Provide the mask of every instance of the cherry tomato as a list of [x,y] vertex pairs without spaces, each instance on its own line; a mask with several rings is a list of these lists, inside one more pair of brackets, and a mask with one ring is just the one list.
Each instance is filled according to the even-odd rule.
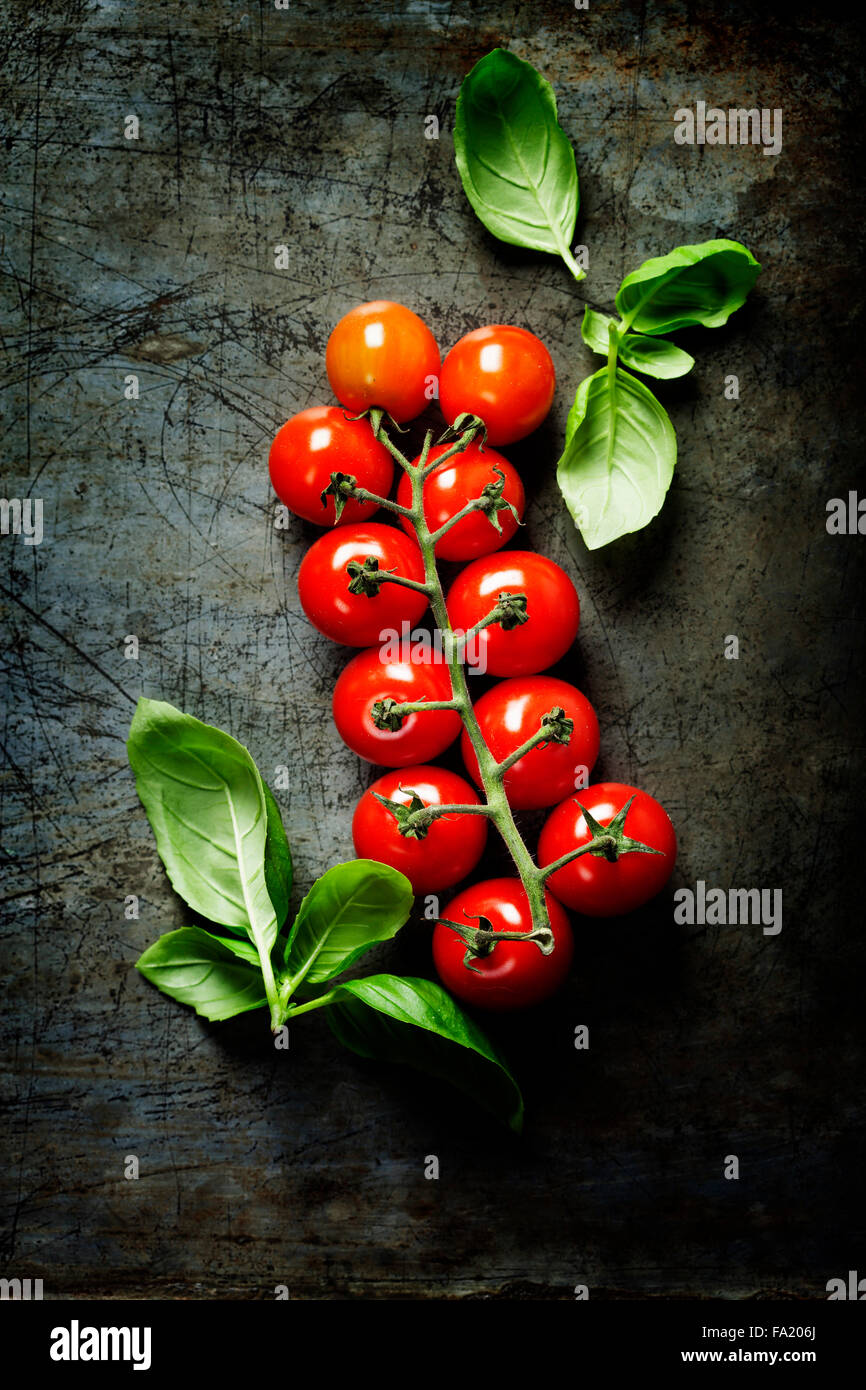
[[[499,469],[504,476],[502,499],[512,504],[521,520],[525,504],[524,489],[518,473],[504,456],[487,446],[482,450],[477,443],[472,443],[464,451],[448,460],[429,474],[424,483],[424,514],[429,529],[434,532],[472,500],[481,496],[486,485],[500,482],[494,469]],[[517,529],[518,521],[510,509],[504,508],[495,513],[501,528],[501,534],[482,511],[475,511],[453,526],[435,546],[435,555],[442,560],[467,560],[493,552],[509,541]],[[404,471],[398,486],[397,501],[407,507],[412,505],[412,479]],[[447,444],[431,448],[427,461],[432,461],[449,450]],[[401,518],[401,524],[408,534],[415,534],[409,519]]]
[[352,829],[355,851],[358,856],[387,864],[401,872],[409,879],[416,894],[427,894],[451,887],[474,869],[484,851],[488,829],[487,817],[479,814],[452,814],[433,820],[422,839],[401,835],[394,815],[376,799],[375,794],[408,807],[416,796],[428,807],[458,804],[480,805],[476,791],[459,775],[443,768],[421,765],[387,773],[378,779],[361,797],[354,814]]
[[353,561],[362,565],[367,557],[375,557],[380,570],[390,570],[422,584],[425,577],[423,559],[418,545],[396,528],[372,522],[334,530],[320,537],[306,553],[299,570],[298,587],[301,604],[308,619],[323,635],[343,644],[364,647],[383,640],[381,634],[387,629],[399,629],[404,620],[413,626],[421,617],[429,604],[426,595],[392,582],[381,583],[377,595],[349,593],[350,578],[346,567]]
[[487,427],[489,443],[497,447],[520,440],[537,428],[549,412],[555,392],[555,371],[550,354],[538,338],[523,328],[506,325],[495,325],[474,330],[460,339],[447,355],[441,371],[439,392],[441,409],[450,425],[463,411],[479,416]]
[[361,758],[386,767],[402,767],[424,762],[441,754],[458,736],[462,726],[459,714],[455,710],[415,712],[405,716],[398,731],[379,730],[372,721],[371,710],[375,702],[391,699],[399,703],[423,700],[444,701],[453,698],[448,665],[428,657],[410,661],[382,659],[387,648],[371,647],[357,654],[347,665],[336,682],[333,697],[333,714],[337,729],[344,742]]
[[504,630],[497,622],[482,630],[469,646],[466,659],[491,675],[510,676],[533,674],[544,670],[562,657],[575,639],[579,627],[580,605],[574,585],[564,570],[548,558],[530,551],[510,550],[497,555],[476,560],[458,575],[447,594],[447,605],[452,627],[467,632],[494,608],[500,593],[525,594],[528,619],[522,624]]
[[581,809],[581,803],[598,823],[606,827],[633,795],[634,799],[625,818],[624,835],[662,853],[656,854],[630,852],[619,856],[614,863],[590,853],[582,856],[551,875],[547,882],[550,891],[566,905],[588,915],[604,917],[632,912],[657,894],[669,880],[676,861],[677,843],[673,825],[661,805],[647,793],[625,784],[599,783],[579,791],[556,807],[546,821],[539,838],[538,861],[542,868],[594,838]]
[[[573,956],[573,937],[568,917],[560,905],[548,892],[544,895],[554,936],[554,950],[546,957],[533,942],[505,941],[496,944],[488,955],[474,958],[472,970],[463,963],[467,947],[463,938],[440,920],[434,928],[432,948],[435,967],[445,987],[463,1002],[484,1009],[502,1011],[525,1008],[542,1002],[558,989],[568,974]],[[531,911],[525,889],[519,879],[503,877],[485,881],[464,889],[443,909],[442,917],[470,926],[483,925],[472,919],[485,916],[495,931],[532,931]]]
[[[554,805],[575,789],[578,772],[586,780],[596,760],[599,749],[599,727],[593,706],[577,688],[554,677],[537,675],[529,677],[517,677],[497,683],[478,700],[474,708],[485,742],[496,760],[501,762],[538,730],[543,716],[555,707],[564,709],[566,717],[574,721],[574,728],[568,744],[552,743],[529,750],[504,775],[504,785],[508,801],[514,809],[530,809]],[[464,731],[461,750],[465,765],[476,784],[481,785],[477,760],[468,736]]]
[[329,338],[326,350],[326,370],[334,394],[349,410],[359,413],[374,405],[383,408],[399,423],[409,420],[421,413],[434,395],[434,379],[438,377],[441,366],[439,350],[431,332],[416,314],[404,306],[387,300],[378,300],[357,306],[338,321]]
[[[322,526],[333,526],[335,522],[335,503],[331,495],[322,506],[321,494],[329,485],[331,472],[339,472],[354,476],[358,485],[387,498],[393,478],[393,462],[386,449],[375,439],[367,422],[347,420],[342,410],[336,407],[312,407],[290,418],[279,430],[270,448],[269,468],[272,485],[280,500],[294,514]],[[377,509],[376,504],[350,499],[343,508],[338,525],[354,523],[373,515]]]

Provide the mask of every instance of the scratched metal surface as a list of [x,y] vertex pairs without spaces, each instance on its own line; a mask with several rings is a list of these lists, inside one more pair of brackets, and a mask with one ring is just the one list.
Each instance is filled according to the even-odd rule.
[[[46,1296],[269,1297],[280,1282],[298,1298],[569,1297],[580,1282],[596,1297],[786,1294],[816,1298],[863,1253],[854,1205],[863,1153],[856,966],[863,960],[859,849],[845,852],[846,806],[862,783],[862,539],[825,534],[825,500],[857,486],[861,282],[848,269],[863,247],[862,149],[855,119],[863,45],[830,6],[599,4],[333,4],[64,3],[3,5],[3,494],[44,498],[43,543],[2,536],[3,824],[3,1274],[44,1277]],[[405,300],[429,321],[444,347],[478,323],[514,320],[542,334],[555,358],[561,388],[548,426],[514,453],[532,498],[527,539],[570,568],[583,598],[583,626],[569,671],[596,703],[603,732],[601,775],[644,784],[668,806],[681,835],[676,884],[783,888],[784,929],[673,926],[670,893],[635,925],[579,923],[575,979],[544,1015],[494,1029],[525,1087],[529,1123],[521,1143],[494,1129],[449,1091],[343,1054],[316,1016],[294,1027],[289,1054],[273,1052],[262,1015],[211,1027],[151,989],[131,967],[142,947],[185,917],[168,886],[127,768],[123,741],[138,693],[161,697],[230,730],[250,747],[267,777],[287,763],[292,787],[279,794],[302,890],[328,865],[350,855],[349,809],[373,774],[340,745],[329,719],[329,693],[347,654],[310,632],[299,609],[294,580],[313,528],[274,532],[266,460],[269,437],[290,413],[329,398],[322,353],[330,326],[355,301],[381,296]],[[741,238],[766,267],[750,304],[723,330],[679,335],[698,360],[687,380],[659,387],[679,434],[680,466],[662,516],[647,530],[601,553],[587,554],[556,495],[552,473],[571,395],[593,363],[578,334],[584,301],[608,308],[622,274],[650,255],[718,234]],[[495,244],[470,213],[452,165],[451,120],[460,76],[497,41],[538,64],[556,86],[562,123],[577,147],[590,274],[579,288],[556,261]],[[784,109],[784,152],[674,145],[672,112],[695,102]],[[429,971],[428,928],[416,922],[377,961],[405,973]],[[573,1051],[575,1024],[590,1025],[590,1051]],[[740,1181],[722,1180],[725,1155],[739,1155]],[[291,247],[291,270],[274,270],[276,244]],[[140,920],[124,920],[125,895],[141,896]],[[424,1181],[426,1154],[439,1155],[441,1180]],[[122,138],[127,114],[140,117],[140,140]],[[727,634],[740,637],[739,661],[722,658]],[[127,1154],[140,1157],[139,1181],[122,1178]],[[739,376],[740,400],[723,398],[725,375]],[[438,142],[422,134],[429,113],[443,123]],[[135,372],[141,398],[124,399],[124,377]],[[139,660],[124,659],[126,635],[139,636]]]

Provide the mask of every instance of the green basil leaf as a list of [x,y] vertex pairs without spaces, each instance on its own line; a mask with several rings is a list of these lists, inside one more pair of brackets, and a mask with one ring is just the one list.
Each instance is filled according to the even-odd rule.
[[581,326],[581,335],[584,341],[594,352],[599,353],[606,357],[609,349],[609,325],[615,321],[612,317],[593,310],[586,306]]
[[390,867],[372,860],[354,860],[332,867],[318,879],[302,902],[286,944],[285,959],[286,973],[293,979],[301,975],[307,985],[324,982],[343,972],[371,946],[393,937],[408,918],[414,900],[411,885],[403,875]]
[[498,238],[514,245],[569,256],[578,208],[578,179],[573,148],[558,123],[555,95],[549,83],[528,63],[500,48],[481,58],[464,80],[458,97],[454,137],[455,158],[466,195],[480,220]]
[[[619,339],[618,356],[623,365],[660,379],[669,379],[682,376],[689,372],[694,365],[694,359],[666,339],[626,333]],[[615,320],[586,307],[581,331],[584,342],[595,352],[607,357],[609,346],[608,325]]]
[[623,280],[616,297],[616,307],[627,328],[654,335],[689,326],[717,327],[725,323],[732,312],[742,306],[762,267],[742,244],[721,239],[677,248],[666,256],[650,259]]
[[672,478],[676,457],[676,438],[669,416],[650,390],[634,376],[617,367],[613,386],[607,366],[581,383],[567,421],[565,450],[558,463],[557,478],[562,495],[589,549],[595,549],[646,525],[659,512]]
[[238,959],[233,949],[210,934],[196,927],[184,927],[165,934],[144,951],[136,964],[139,971],[165,994],[194,1008],[198,1014],[212,1021],[219,1021],[265,1005],[266,999],[261,972],[257,965]]
[[266,805],[266,839],[264,869],[269,897],[276,915],[278,926],[282,926],[287,916],[293,878],[293,867],[290,850],[279,808],[267,784],[262,781]]
[[135,775],[137,789],[153,829],[160,854],[173,887],[197,913],[225,927],[250,936],[261,954],[269,953],[277,936],[277,918],[269,896],[265,867],[267,804],[263,782],[249,752],[235,738],[163,702],[139,699],[128,740],[129,759]]
[[329,1023],[338,1040],[361,1057],[407,1064],[454,1085],[519,1133],[523,1123],[523,1103],[520,1090],[506,1064],[486,1036],[441,986],[426,979],[381,974],[336,985],[337,1001],[327,1009]]

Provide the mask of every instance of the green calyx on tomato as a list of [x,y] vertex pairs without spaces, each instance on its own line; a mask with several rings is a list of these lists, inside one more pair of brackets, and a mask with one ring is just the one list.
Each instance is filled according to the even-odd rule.
[[352,475],[336,471],[331,474],[328,486],[323,489],[320,495],[322,507],[327,510],[329,496],[334,498],[335,523],[339,523],[344,509],[349,501],[355,496],[358,487],[357,479]]
[[467,946],[462,962],[466,968],[481,974],[481,970],[474,962],[476,958],[490,955],[496,946],[505,941],[533,942],[544,955],[550,955],[554,949],[554,938],[549,928],[535,928],[531,931],[497,931],[487,917],[479,914],[475,919],[480,924],[474,927],[467,924],[458,923],[443,917],[439,918],[439,923],[457,933]]
[[582,805],[579,798],[575,798],[593,835],[593,840],[585,847],[585,851],[598,857],[602,856],[614,864],[621,855],[636,852],[658,854],[662,852],[625,835],[624,827],[627,814],[635,798],[634,794],[611,821],[605,826],[601,825],[592,815],[588,808]]

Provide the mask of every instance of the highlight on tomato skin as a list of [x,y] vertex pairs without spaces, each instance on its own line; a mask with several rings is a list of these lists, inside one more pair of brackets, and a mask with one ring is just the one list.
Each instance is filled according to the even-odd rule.
[[501,592],[526,595],[527,621],[506,630],[497,623],[484,628],[474,640],[474,658],[490,676],[511,676],[538,674],[552,666],[564,656],[576,638],[580,619],[580,604],[575,586],[565,570],[547,557],[532,551],[508,550],[472,561],[453,581],[446,598],[450,621],[455,629],[469,631],[491,611]]
[[332,471],[355,477],[357,484],[380,497],[387,497],[392,485],[394,465],[389,452],[374,438],[367,421],[350,421],[339,407],[321,406],[307,409],[291,417],[277,432],[269,451],[269,474],[277,497],[293,514],[320,526],[343,526],[367,519],[378,510],[377,504],[350,499],[345,503],[339,521],[335,520],[334,496],[328,496],[324,506],[320,497],[329,485]]
[[[497,469],[502,476],[502,499],[512,505],[496,512],[499,531],[480,509],[455,524],[435,545],[436,559],[451,561],[471,560],[494,552],[511,540],[523,518],[525,506],[524,488],[518,472],[504,456],[488,446],[483,448],[475,441],[433,470],[424,483],[424,514],[429,531],[434,532],[472,500],[481,496],[484,488],[499,481]],[[398,485],[397,502],[409,508],[412,502],[411,477],[403,471]],[[450,446],[443,444],[431,447],[428,456],[428,463],[447,452]],[[408,518],[401,518],[401,525],[408,534],[415,536],[414,526]],[[412,461],[414,467],[420,462],[420,456]]]
[[664,888],[673,873],[677,855],[677,841],[673,824],[660,803],[644,791],[627,784],[609,782],[591,785],[574,793],[553,810],[541,830],[538,847],[538,864],[543,868],[594,838],[583,813],[584,806],[601,826],[607,826],[633,796],[625,821],[624,834],[659,853],[630,852],[619,856],[615,863],[594,854],[584,854],[547,878],[547,888],[566,906],[587,916],[608,917],[626,914],[646,904]]
[[420,414],[435,397],[442,360],[434,336],[418,315],[404,305],[385,300],[376,300],[356,306],[340,319],[330,334],[326,349],[326,370],[332,390],[345,407],[356,414],[376,405],[388,412],[397,423],[405,423]]
[[470,927],[481,925],[474,919],[486,917],[494,931],[531,931],[533,927],[530,903],[520,878],[504,877],[479,882],[463,890],[443,908],[433,933],[432,949],[435,968],[446,988],[460,1000],[479,1009],[500,1012],[529,1008],[551,997],[561,986],[570,972],[574,951],[572,930],[567,914],[559,902],[546,891],[545,901],[554,938],[554,950],[545,956],[534,942],[501,941],[486,955],[473,958],[471,970],[464,962],[467,946],[462,936],[443,923],[441,917]]
[[533,432],[546,418],[554,399],[556,379],[552,358],[541,340],[529,331],[518,326],[497,324],[473,330],[458,341],[446,356],[441,372],[439,387],[440,406],[449,426],[462,412],[477,415],[487,426],[487,441],[495,447],[517,442]]
[[422,839],[401,834],[394,814],[377,800],[377,796],[410,807],[415,795],[428,807],[451,805],[481,805],[479,796],[466,780],[450,770],[433,765],[421,765],[388,772],[372,783],[359,800],[352,822],[354,848],[359,858],[370,859],[390,865],[408,878],[415,894],[433,893],[452,887],[473,871],[484,852],[488,834],[488,818],[483,814],[455,813],[433,820]]
[[429,654],[409,660],[382,660],[383,650],[374,646],[360,651],[345,667],[335,685],[332,703],[333,716],[338,733],[346,745],[361,758],[384,767],[403,767],[427,762],[441,754],[460,734],[463,724],[456,710],[434,710],[414,712],[407,715],[397,731],[381,730],[372,721],[372,708],[376,702],[391,699],[399,703],[452,700],[453,696],[448,666]]
[[[598,720],[591,702],[576,687],[555,677],[542,674],[508,679],[497,682],[474,705],[475,714],[488,747],[497,762],[501,762],[522,746],[540,727],[543,716],[554,708],[561,708],[574,725],[568,744],[552,742],[527,752],[504,774],[503,783],[508,800],[513,809],[536,809],[556,805],[588,777],[598,757],[600,740]],[[478,763],[468,734],[463,732],[461,752],[467,771],[477,785],[481,785]]]

